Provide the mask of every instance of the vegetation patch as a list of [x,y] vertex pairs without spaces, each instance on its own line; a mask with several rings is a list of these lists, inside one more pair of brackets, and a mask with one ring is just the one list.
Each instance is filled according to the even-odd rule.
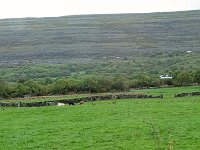
[[[127,91],[132,88],[151,87],[174,86],[184,86],[196,84],[200,84],[200,70],[199,72],[200,56],[200,29],[199,31],[200,21],[199,10],[195,11],[145,14],[88,15],[47,18],[33,18],[11,19],[4,19],[0,21],[0,98],[8,98],[23,97],[27,95],[35,96],[60,95],[64,95],[74,93],[78,94],[85,93],[98,93]],[[173,77],[171,78],[160,78],[162,77]]]
[[89,102],[84,103],[83,105],[71,106],[66,105],[61,107],[56,106],[42,107],[18,107],[20,108],[9,107],[4,110],[0,109],[0,120],[1,124],[0,129],[0,149],[12,150],[31,149],[81,149],[85,150],[112,149],[131,149],[149,149],[199,149],[200,141],[200,122],[199,118],[200,112],[199,106],[200,102],[200,96],[184,97],[179,97],[177,101],[174,97],[174,93],[187,92],[194,91],[200,87],[196,86],[193,86],[191,87],[161,88],[159,89],[150,89],[140,90],[146,93],[158,94],[163,93],[164,97],[163,100],[154,98],[146,100],[138,99],[122,99],[116,100],[116,103],[112,100]]

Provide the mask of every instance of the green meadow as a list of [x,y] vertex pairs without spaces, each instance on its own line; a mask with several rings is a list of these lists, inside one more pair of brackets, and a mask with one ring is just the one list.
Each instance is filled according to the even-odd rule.
[[[185,92],[200,92],[200,86],[186,86],[188,85],[200,84],[200,29],[200,10],[194,11],[139,14],[111,14],[70,16],[43,18],[0,19],[0,102],[16,102],[20,101],[24,103],[44,101],[53,101],[92,96],[100,93],[129,91],[135,93],[143,93],[149,95],[161,95],[165,98],[137,99],[128,99],[106,100],[91,102],[86,102],[82,105],[70,106],[21,107],[16,108],[12,107],[0,108],[0,150],[127,150],[200,150],[200,96],[174,97],[175,94]],[[185,86],[181,87],[135,90],[136,88],[147,87],[155,88],[162,86]],[[160,79],[160,75],[169,75],[174,79],[164,80]]]
[[173,149],[179,150],[186,149],[190,150],[200,149],[200,107],[200,96],[173,98],[174,94],[182,92],[191,92],[200,90],[200,86],[193,86],[189,87],[167,88],[141,90],[137,90],[137,91],[155,95],[162,93],[165,97],[162,99],[121,99],[116,101],[116,103],[112,100],[96,101],[95,103],[87,102],[83,105],[69,106],[54,106],[23,108],[10,108],[0,109],[0,150],[29,150],[34,149],[49,150],[54,149],[65,150],[77,150],[81,149],[98,150],[115,150],[152,149],[168,150]]

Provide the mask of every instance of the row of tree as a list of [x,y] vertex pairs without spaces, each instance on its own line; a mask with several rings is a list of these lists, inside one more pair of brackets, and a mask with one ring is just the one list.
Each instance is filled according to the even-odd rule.
[[36,79],[26,81],[24,80],[20,80],[16,83],[9,83],[2,79],[0,81],[0,98],[23,97],[27,95],[31,96],[54,95],[60,94],[83,93],[101,93],[108,92],[127,91],[132,88],[142,88],[166,86],[186,86],[191,84],[196,83],[200,84],[200,71],[192,72],[182,71],[178,71],[173,73],[173,79],[162,79],[154,77],[147,75],[139,75],[133,79],[120,75],[115,77],[97,76],[92,75],[79,78],[55,78],[57,79],[52,78]]

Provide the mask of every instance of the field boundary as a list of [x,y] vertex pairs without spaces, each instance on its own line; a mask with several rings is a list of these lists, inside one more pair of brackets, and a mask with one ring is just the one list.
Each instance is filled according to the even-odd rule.
[[180,97],[193,96],[199,96],[200,94],[200,92],[191,92],[189,93],[179,93],[174,95],[174,97]]
[[22,101],[14,102],[0,102],[0,106],[3,107],[39,107],[43,106],[58,105],[58,103],[62,103],[66,104],[73,103],[78,103],[82,101],[86,101],[84,102],[91,101],[105,100],[118,99],[122,99],[139,98],[144,98],[142,99],[151,98],[163,98],[163,96],[162,94],[157,96],[141,94],[114,94],[110,95],[106,95],[92,96],[79,98],[75,98],[63,100],[57,100],[38,102],[23,103]]

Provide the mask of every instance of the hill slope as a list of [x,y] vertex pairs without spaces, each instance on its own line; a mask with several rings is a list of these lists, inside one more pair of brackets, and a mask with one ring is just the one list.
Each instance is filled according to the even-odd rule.
[[[74,72],[89,70],[102,72],[102,66],[98,67],[94,66],[94,62],[98,64],[104,62],[113,63],[112,68],[120,65],[127,67],[125,63],[129,63],[129,67],[133,68],[132,72],[143,72],[149,68],[153,69],[153,74],[170,71],[173,70],[173,65],[178,63],[184,67],[189,61],[191,66],[186,66],[186,68],[198,68],[198,61],[200,49],[200,32],[199,28],[200,24],[200,11],[189,11],[187,12],[159,13],[145,14],[127,14],[105,15],[99,15],[73,16],[53,18],[35,18],[13,19],[8,19],[0,20],[0,66],[1,64],[0,75],[4,78],[8,78],[12,76],[13,81],[17,74],[19,76],[23,75],[28,77],[63,76],[68,75]],[[89,64],[89,66],[84,65],[74,69],[69,67],[73,67],[72,63],[81,64]],[[192,50],[193,54],[189,57],[184,53],[188,50]],[[41,70],[47,74],[36,75],[41,72],[37,71],[39,65]],[[55,74],[55,69],[52,73],[50,70],[55,67],[55,63],[57,68],[56,72],[60,72],[60,74]],[[57,66],[63,65],[68,68],[61,69]],[[36,71],[35,75],[29,76],[30,71],[32,75]],[[155,65],[160,66],[154,70]],[[160,58],[168,58],[168,60],[164,60]],[[15,71],[13,66],[18,67]],[[28,69],[23,67],[29,65]],[[146,64],[141,66],[137,64]],[[15,74],[9,74],[11,71]],[[120,71],[111,71],[115,73]],[[36,69],[32,67],[36,65]],[[19,72],[20,69],[24,71]]]

